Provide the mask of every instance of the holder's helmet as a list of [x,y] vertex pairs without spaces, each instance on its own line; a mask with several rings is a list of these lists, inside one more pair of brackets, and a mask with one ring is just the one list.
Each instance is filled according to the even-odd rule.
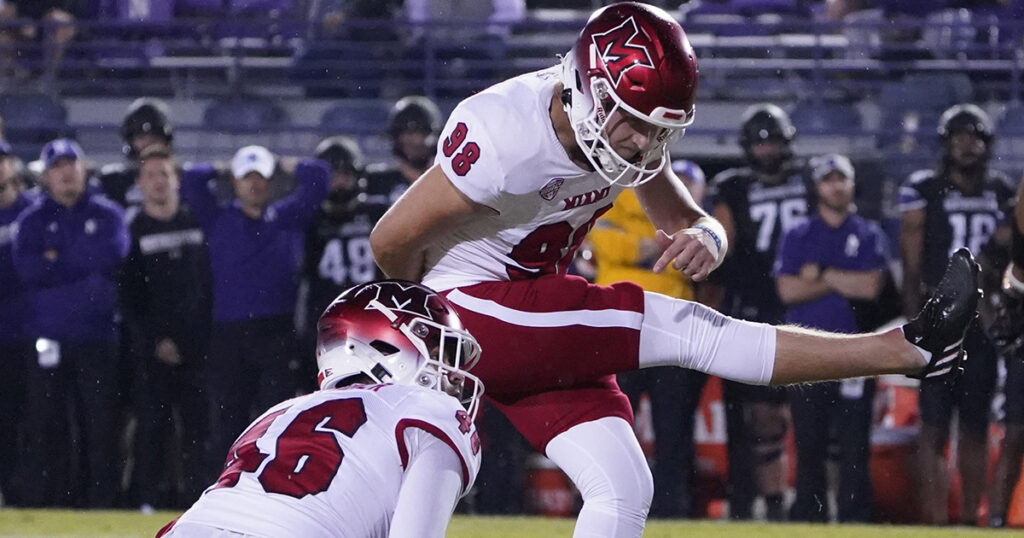
[[464,328],[455,310],[445,298],[422,285],[402,280],[382,280],[356,286],[343,292],[321,315],[317,328],[317,344],[318,382],[321,389],[332,388],[349,377],[365,374],[375,383],[389,383],[420,386],[445,392],[460,399],[466,407],[471,418],[475,418],[483,388],[482,381],[468,372],[480,357],[480,346]]

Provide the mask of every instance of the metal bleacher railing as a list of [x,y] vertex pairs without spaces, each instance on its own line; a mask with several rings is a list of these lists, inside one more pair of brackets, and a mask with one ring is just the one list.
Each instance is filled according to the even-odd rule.
[[[36,40],[0,40],[0,95],[36,91],[60,100],[130,98],[147,95],[189,102],[254,100],[282,105],[287,110],[274,121],[227,128],[229,124],[204,121],[210,114],[176,124],[179,132],[195,134],[197,152],[210,146],[208,137],[221,136],[226,146],[249,136],[274,136],[278,143],[307,147],[311,138],[341,129],[366,138],[380,134],[385,127],[368,113],[347,123],[297,119],[286,112],[300,103],[319,102],[324,112],[333,103],[353,103],[351,110],[378,109],[402,95],[413,93],[436,97],[448,109],[460,98],[503,78],[555,64],[557,54],[567,51],[588,13],[568,11],[536,11],[520,22],[504,26],[474,21],[438,21],[420,26],[397,21],[351,20],[341,37],[319,38],[320,29],[309,21],[283,18],[195,19],[150,23],[77,21],[75,38],[62,49],[47,38],[54,28],[41,26]],[[825,112],[808,114],[813,133],[868,138],[877,146],[899,142],[901,131],[928,131],[925,123],[937,116],[936,110],[960,99],[1020,106],[1024,68],[1024,21],[975,16],[954,11],[912,21],[863,16],[827,23],[785,18],[692,17],[682,21],[701,61],[700,103],[725,103],[775,100],[790,107],[807,106]],[[99,121],[79,121],[73,113],[63,125],[51,114],[34,128],[102,134],[113,141],[119,116]],[[688,134],[719,144],[734,133],[736,119],[715,118],[713,113],[702,117]],[[830,107],[872,107],[877,113],[873,120],[839,122]],[[0,31],[11,32],[34,21],[0,21]]]

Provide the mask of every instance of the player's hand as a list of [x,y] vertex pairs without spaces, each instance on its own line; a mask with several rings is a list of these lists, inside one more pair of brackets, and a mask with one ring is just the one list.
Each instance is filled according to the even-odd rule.
[[294,175],[300,160],[296,157],[281,157],[278,162],[278,166],[280,170],[286,174],[290,175]]
[[669,236],[664,230],[658,230],[655,238],[659,246],[664,249],[662,254],[653,267],[653,272],[661,272],[670,264],[693,281],[700,281],[705,280],[715,266],[715,257],[702,242],[698,236],[703,232],[692,228],[688,228]]
[[176,366],[182,364],[182,358],[178,348],[174,342],[174,341],[169,338],[163,338],[157,344],[155,350],[155,356],[164,363],[171,366]]
[[1002,281],[1002,290],[1007,296],[1019,300],[1024,298],[1024,268],[1017,267],[1015,263],[1010,263],[1005,270]]
[[820,266],[815,263],[806,263],[801,268],[799,276],[801,279],[815,281],[823,277],[823,272]]

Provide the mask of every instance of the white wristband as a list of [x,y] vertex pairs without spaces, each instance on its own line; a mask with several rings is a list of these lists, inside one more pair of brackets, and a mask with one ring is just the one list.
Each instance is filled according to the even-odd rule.
[[700,218],[690,227],[684,230],[683,232],[698,239],[701,243],[713,256],[715,260],[712,270],[720,266],[728,250],[728,244],[726,235],[724,229],[718,221],[710,217],[705,216]]

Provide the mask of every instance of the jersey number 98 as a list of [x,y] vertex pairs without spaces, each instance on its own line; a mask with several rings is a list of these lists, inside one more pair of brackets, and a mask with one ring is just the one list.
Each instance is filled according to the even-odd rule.
[[[480,158],[480,147],[474,142],[465,142],[468,133],[468,129],[464,122],[459,122],[448,137],[444,141],[442,147],[442,151],[445,157],[451,158],[452,169],[458,176],[465,176],[470,170],[472,166]],[[462,151],[456,154],[456,151],[462,146]]]

